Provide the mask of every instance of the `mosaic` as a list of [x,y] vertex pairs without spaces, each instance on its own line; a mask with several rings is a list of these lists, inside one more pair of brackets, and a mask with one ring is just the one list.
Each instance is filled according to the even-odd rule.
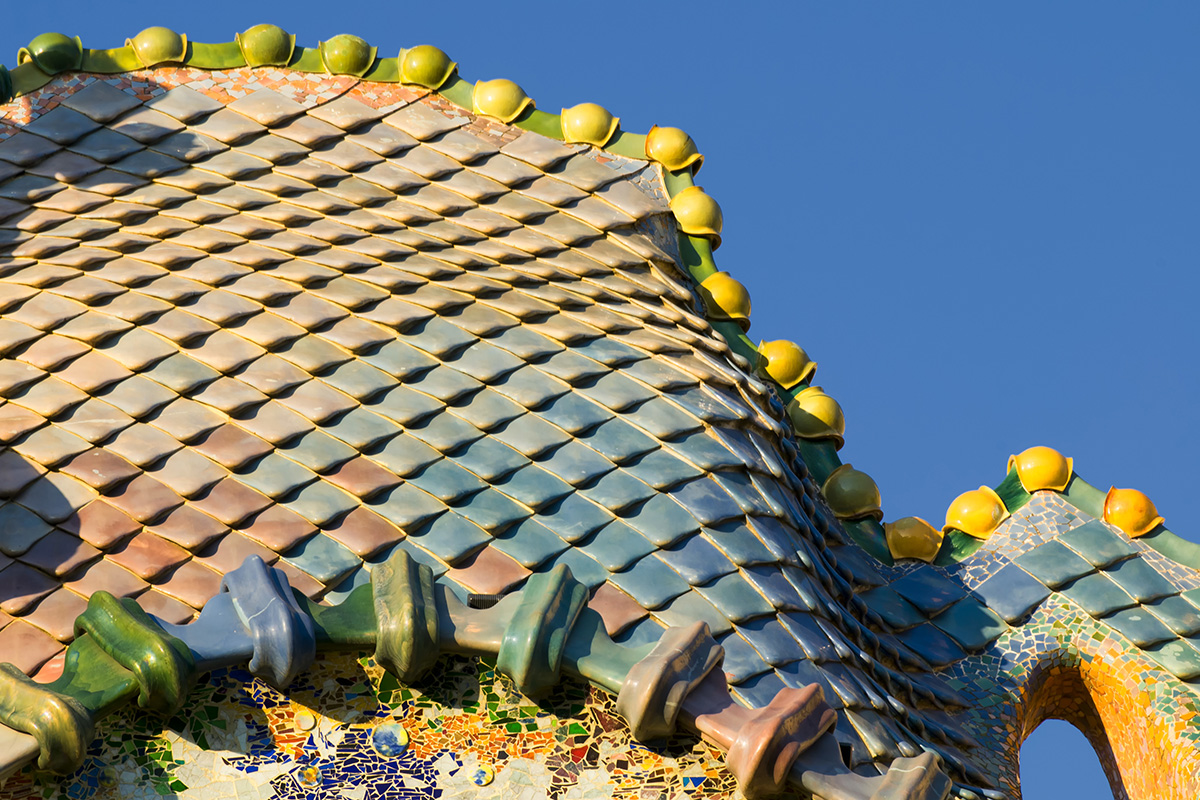
[[633,742],[608,693],[569,681],[539,704],[524,697],[486,659],[446,658],[433,678],[419,686],[403,687],[368,657],[332,653],[281,694],[240,669],[215,672],[193,692],[186,715],[172,718],[163,731],[161,721],[135,711],[117,713],[103,724],[82,768],[69,778],[21,774],[0,788],[0,799],[15,800],[36,797],[58,800],[177,797],[183,800],[214,798],[351,798],[359,800],[442,797],[500,798],[545,797],[566,800],[601,798],[689,797],[698,800],[741,797],[718,749],[694,737],[679,735],[654,750]]

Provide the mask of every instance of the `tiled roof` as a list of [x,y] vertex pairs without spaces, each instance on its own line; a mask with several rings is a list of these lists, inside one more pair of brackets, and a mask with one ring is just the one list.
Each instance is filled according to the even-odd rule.
[[[725,649],[724,669],[735,697],[765,707],[784,688],[818,683],[843,720],[836,733],[854,766],[939,748],[962,773],[952,742],[969,743],[938,707],[957,700],[941,683],[901,669],[928,664],[900,640],[865,628],[849,581],[870,581],[870,567],[848,542],[818,488],[839,465],[831,436],[818,433],[801,459],[785,407],[812,375],[786,389],[756,376],[757,352],[722,299],[730,284],[713,283],[711,209],[671,207],[698,162],[665,169],[649,139],[610,132],[606,150],[568,141],[571,126],[526,112],[514,125],[499,122],[501,95],[465,98],[461,78],[434,94],[418,85],[287,68],[165,66],[99,75],[70,66],[35,88],[49,56],[36,54],[13,73],[22,96],[5,109],[20,129],[0,142],[0,352],[0,429],[5,526],[0,649],[42,682],[56,676],[86,598],[101,589],[130,598],[165,624],[187,623],[247,556],[259,556],[310,597],[338,603],[369,581],[372,566],[402,549],[458,594],[502,594],[562,564],[591,591],[609,633],[631,647],[656,642],[666,626],[705,620]],[[907,707],[908,729],[878,714]],[[882,536],[871,512],[858,524]]]

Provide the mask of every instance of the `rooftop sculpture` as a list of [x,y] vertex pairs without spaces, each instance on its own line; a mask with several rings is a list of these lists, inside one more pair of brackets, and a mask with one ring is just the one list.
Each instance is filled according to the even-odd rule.
[[1118,797],[1194,798],[1200,786],[1195,683],[1200,676],[1200,555],[1168,530],[1146,494],[1085,483],[1069,458],[1042,446],[1012,456],[995,486],[969,490],[950,502],[944,525],[885,517],[874,481],[837,457],[847,427],[837,402],[814,382],[817,366],[796,343],[750,340],[750,293],[713,260],[721,235],[721,208],[694,181],[703,160],[688,134],[670,127],[632,134],[606,108],[586,103],[549,114],[509,80],[468,81],[444,52],[424,44],[390,56],[352,35],[301,48],[282,28],[260,25],[218,45],[152,27],[117,49],[93,50],[59,33],[38,36],[0,76],[0,440],[0,728],[0,797],[421,797],[426,796],[765,797],[789,792],[831,800],[1016,800],[1019,744],[1046,717],[1068,718],[1093,740]]

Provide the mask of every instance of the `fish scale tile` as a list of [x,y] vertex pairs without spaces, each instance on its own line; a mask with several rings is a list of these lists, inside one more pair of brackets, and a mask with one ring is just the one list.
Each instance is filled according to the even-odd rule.
[[[226,107],[196,89],[176,88],[146,105],[102,82],[70,96],[47,133],[0,145],[0,158],[16,171],[0,180],[0,192],[20,204],[43,203],[28,243],[27,279],[61,292],[58,299],[0,305],[14,343],[48,329],[84,344],[103,343],[104,356],[137,376],[88,369],[72,414],[52,423],[90,443],[131,426],[153,426],[216,469],[198,483],[153,461],[164,481],[109,498],[130,513],[162,526],[184,498],[236,531],[191,542],[217,560],[225,542],[271,541],[295,575],[342,590],[362,579],[361,559],[401,545],[440,573],[457,564],[467,577],[491,547],[525,570],[564,562],[590,587],[609,580],[665,620],[706,619],[720,635],[733,634],[731,618],[749,622],[730,662],[749,697],[790,681],[794,659],[806,654],[788,636],[824,636],[820,627],[785,620],[821,599],[821,591],[753,567],[792,558],[808,524],[781,482],[789,481],[777,443],[782,416],[690,307],[693,299],[673,271],[674,244],[650,241],[654,225],[631,227],[631,222],[667,212],[665,202],[634,187],[627,168],[600,164],[571,147],[527,132],[497,146],[420,100],[388,115],[345,96],[308,113],[278,93],[252,93]],[[628,641],[654,641],[663,624],[647,617],[622,630]],[[81,248],[63,226],[74,220],[108,226]],[[34,503],[53,517],[96,494],[89,488],[66,504]],[[44,177],[19,170],[48,156],[56,160]],[[87,271],[88,282],[61,272],[33,273],[31,267]],[[111,404],[93,409],[90,390]]]

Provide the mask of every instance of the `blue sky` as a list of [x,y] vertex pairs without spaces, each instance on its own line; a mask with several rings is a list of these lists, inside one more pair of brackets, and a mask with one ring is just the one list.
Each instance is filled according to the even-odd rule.
[[[586,4],[554,3],[325,2],[93,3],[10,3],[0,35],[1,60],[14,66],[17,48],[45,29],[81,35],[88,47],[116,46],[145,26],[163,23],[202,41],[221,41],[259,21],[277,22],[309,45],[343,31],[363,35],[384,54],[427,41],[448,51],[468,78],[512,77],[547,111],[589,100],[606,105],[636,132],[656,123],[684,127],[708,158],[698,180],[723,206],[727,226],[717,262],[749,287],[754,299],[752,337],[795,339],[820,363],[819,382],[843,404],[849,424],[843,458],[877,478],[888,518],[917,514],[939,525],[948,502],[963,490],[1000,482],[1008,454],[1043,443],[1074,457],[1078,472],[1093,484],[1135,487],[1148,492],[1176,532],[1194,539],[1189,511],[1200,433],[1193,399],[1200,391],[1193,309],[1197,299],[1200,109],[1195,100],[1200,63],[1200,6],[1181,3],[791,3]],[[1093,756],[1079,735],[1069,748],[1058,727],[1046,726],[1026,750],[1027,800],[1050,798],[1069,788],[1079,797],[1108,796],[1097,766],[1081,778],[1074,766]]]

